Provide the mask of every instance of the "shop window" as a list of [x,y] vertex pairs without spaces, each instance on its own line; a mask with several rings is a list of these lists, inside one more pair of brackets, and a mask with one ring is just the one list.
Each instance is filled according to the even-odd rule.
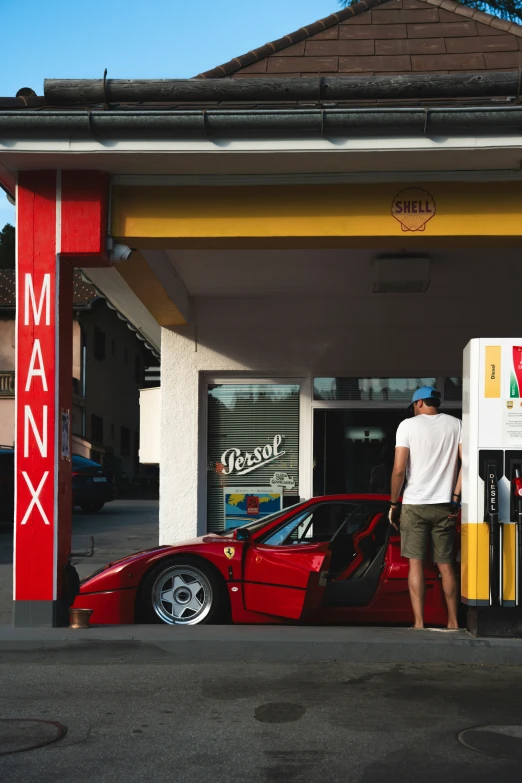
[[115,355],[115,341],[113,338],[111,341],[111,356],[114,357]]
[[137,354],[135,357],[135,380],[136,384],[141,385],[143,380],[142,363],[140,358]]
[[128,365],[128,351],[126,347],[124,350],[124,364],[127,365]]
[[348,377],[328,378],[314,378],[314,400],[351,401],[371,401],[410,402],[414,391],[418,388],[426,385],[431,386],[436,386],[437,378],[366,378]]
[[102,446],[103,443],[103,418],[93,414],[91,416],[91,438],[92,442]]
[[94,331],[94,357],[99,360],[104,360],[106,353],[106,337],[105,333],[97,326],[95,326]]
[[125,427],[121,427],[121,432],[120,453],[122,457],[126,457],[130,456],[130,432],[129,428]]
[[298,501],[299,493],[299,386],[287,384],[224,384],[210,386],[208,390],[208,424],[207,509],[208,531],[214,531],[237,527],[275,512]]

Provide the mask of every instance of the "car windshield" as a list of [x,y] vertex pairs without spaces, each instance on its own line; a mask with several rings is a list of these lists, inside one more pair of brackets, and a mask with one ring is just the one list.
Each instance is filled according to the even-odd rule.
[[359,529],[361,523],[356,521],[354,525],[350,524],[361,505],[351,502],[321,502],[316,505],[306,508],[281,524],[275,531],[270,531],[267,537],[262,539],[262,543],[270,546],[293,545],[330,542],[342,527],[349,535]]

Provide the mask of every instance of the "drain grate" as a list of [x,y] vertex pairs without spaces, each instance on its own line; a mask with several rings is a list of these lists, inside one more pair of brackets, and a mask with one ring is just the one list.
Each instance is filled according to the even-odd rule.
[[35,749],[52,743],[62,738],[66,733],[66,728],[57,722],[35,719],[16,719],[0,719],[0,756]]
[[462,731],[458,736],[459,742],[469,748],[494,757],[515,760],[522,762],[522,725],[487,725],[472,728]]

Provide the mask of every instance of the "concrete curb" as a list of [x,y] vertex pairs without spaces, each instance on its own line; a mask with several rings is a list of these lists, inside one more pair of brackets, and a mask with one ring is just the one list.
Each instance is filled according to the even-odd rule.
[[274,662],[301,663],[314,662],[395,663],[450,663],[522,666],[522,639],[475,639],[464,631],[453,633],[440,633],[399,628],[378,628],[278,626],[204,626],[192,628],[180,628],[164,626],[99,626],[82,631],[67,629],[44,629],[0,628],[0,663],[44,662],[49,663],[121,663]]

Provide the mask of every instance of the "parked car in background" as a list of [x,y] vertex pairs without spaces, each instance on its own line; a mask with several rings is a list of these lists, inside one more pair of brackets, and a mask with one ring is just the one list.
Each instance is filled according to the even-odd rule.
[[114,500],[114,480],[112,472],[104,469],[100,464],[79,455],[72,455],[72,476],[73,506],[79,506],[86,512],[99,512],[107,502]]
[[[73,506],[80,506],[85,512],[98,513],[107,502],[114,500],[115,494],[114,480],[112,472],[104,469],[100,464],[78,455],[72,455],[72,480]],[[0,446],[0,522],[13,522],[14,518],[14,448]]]

